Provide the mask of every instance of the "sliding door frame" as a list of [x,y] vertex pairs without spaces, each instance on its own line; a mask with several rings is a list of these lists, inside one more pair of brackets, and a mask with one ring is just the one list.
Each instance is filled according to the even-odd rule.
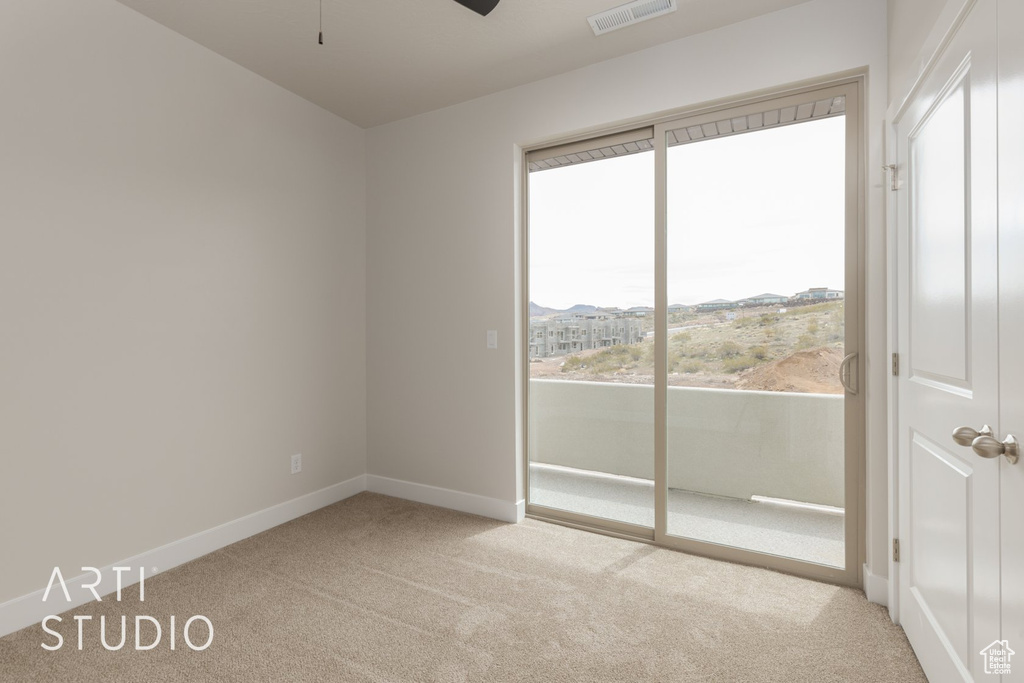
[[[743,104],[662,122],[655,126],[655,255],[655,543],[688,552],[746,564],[753,564],[842,584],[860,585],[862,536],[861,529],[860,472],[863,468],[864,420],[863,364],[864,332],[862,303],[864,234],[862,215],[862,148],[860,83],[856,81],[783,96],[752,104]],[[855,370],[851,371],[857,393],[844,392],[844,539],[845,551],[843,568],[673,535],[668,532],[667,507],[667,305],[667,239],[667,131],[762,113],[766,105],[775,110],[807,103],[809,99],[822,100],[841,96],[846,98],[845,213],[845,354],[855,354]],[[785,125],[798,125],[815,119],[806,119]],[[702,140],[685,143],[700,145]]]
[[[618,537],[651,543],[716,559],[762,567],[837,584],[860,586],[865,552],[865,394],[864,390],[865,306],[866,141],[864,104],[865,74],[856,72],[759,94],[727,99],[591,132],[523,147],[521,162],[521,315],[522,478],[528,517]],[[851,374],[857,394],[845,393],[845,567],[841,568],[668,534],[667,524],[667,222],[667,131],[765,111],[765,107],[778,108],[806,102],[811,94],[816,99],[837,96],[846,96],[846,207],[845,353],[857,353]],[[655,405],[654,410],[655,526],[650,528],[537,505],[530,502],[529,365],[529,166],[526,154],[643,127],[654,126],[655,182]]]

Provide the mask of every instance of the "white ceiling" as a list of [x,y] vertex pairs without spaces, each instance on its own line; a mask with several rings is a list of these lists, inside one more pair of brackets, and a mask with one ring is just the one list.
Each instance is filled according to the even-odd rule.
[[360,126],[371,127],[460,102],[801,3],[808,0],[679,0],[678,12],[595,38],[585,17],[620,4],[625,0],[502,0],[491,14],[483,18],[451,0],[323,0],[324,46],[317,45],[319,0],[118,0],[237,63]]

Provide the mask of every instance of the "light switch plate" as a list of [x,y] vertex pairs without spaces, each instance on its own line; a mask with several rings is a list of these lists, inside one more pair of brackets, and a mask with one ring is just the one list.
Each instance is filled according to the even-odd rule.
[[497,349],[497,330],[487,330],[487,349]]

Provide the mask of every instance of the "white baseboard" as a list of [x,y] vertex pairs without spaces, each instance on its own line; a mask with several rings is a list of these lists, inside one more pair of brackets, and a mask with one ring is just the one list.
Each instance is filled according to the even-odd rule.
[[367,475],[367,490],[390,496],[492,518],[505,522],[516,523],[522,520],[525,515],[525,501],[515,503],[468,493],[374,475]]
[[[160,573],[309,513],[347,498],[366,490],[366,475],[359,476],[262,510],[99,569],[103,580],[94,588],[100,596],[105,596],[116,591],[116,576],[112,567],[128,567],[132,570],[122,574],[122,586],[134,585],[139,579],[139,567],[144,567],[146,576],[152,576],[151,568],[156,567]],[[47,616],[75,608],[94,599],[93,594],[83,585],[92,583],[96,579],[91,572],[72,578],[64,577],[71,601],[67,601],[59,584],[55,582],[46,603],[42,601],[45,589],[0,604],[0,637],[42,621]]]
[[871,572],[866,563],[863,566],[863,588],[868,601],[879,604],[884,606],[888,606],[888,579],[880,576]]
[[[521,522],[525,515],[525,501],[510,502],[467,493],[373,475],[362,475],[254,513],[99,569],[102,579],[95,589],[99,595],[106,596],[116,591],[116,576],[113,567],[130,567],[122,576],[122,588],[138,583],[140,566],[144,568],[146,577],[163,572],[299,517],[367,490],[387,495],[514,523]],[[47,616],[73,609],[94,599],[92,592],[84,586],[96,580],[91,572],[70,578],[64,577],[70,599],[66,600],[59,584],[55,582],[47,601],[43,603],[45,588],[0,604],[0,637],[40,622]]]

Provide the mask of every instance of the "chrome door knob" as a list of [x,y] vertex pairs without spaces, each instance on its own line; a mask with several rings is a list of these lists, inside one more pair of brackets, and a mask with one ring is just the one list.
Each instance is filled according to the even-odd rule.
[[952,435],[953,440],[960,446],[969,447],[973,445],[974,440],[981,436],[986,436],[991,437],[993,433],[991,429],[988,425],[984,425],[980,431],[974,429],[970,427],[960,427],[955,430]]
[[1001,442],[992,436],[984,435],[979,436],[973,440],[971,446],[975,453],[980,456],[986,458],[995,458],[1001,455],[1005,455],[1010,464],[1015,464],[1019,461],[1020,450],[1019,443],[1013,434],[1009,435]]

